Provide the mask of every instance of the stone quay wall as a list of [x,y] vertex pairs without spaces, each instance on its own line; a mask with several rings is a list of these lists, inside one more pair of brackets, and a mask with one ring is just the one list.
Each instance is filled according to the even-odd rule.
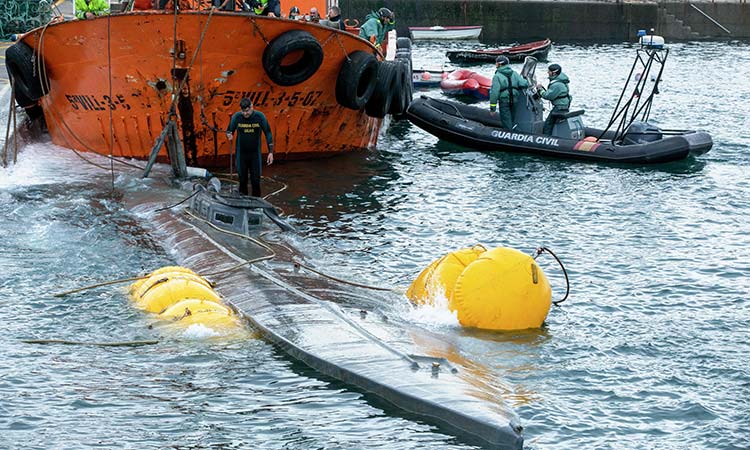
[[[667,1],[605,1],[545,0],[525,1],[483,0],[338,0],[344,16],[363,21],[366,14],[384,6],[395,11],[398,35],[408,36],[408,26],[428,26],[483,25],[481,42],[498,43],[525,42],[549,37],[555,42],[612,42],[635,41],[638,29],[653,30],[669,40],[728,39],[750,39],[750,5],[748,0],[729,0],[709,2]],[[728,33],[702,14],[697,8],[731,32]]]

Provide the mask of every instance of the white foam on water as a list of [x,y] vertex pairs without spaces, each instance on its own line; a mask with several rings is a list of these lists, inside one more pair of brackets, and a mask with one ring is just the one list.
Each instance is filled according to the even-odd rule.
[[406,300],[408,308],[404,316],[404,318],[410,321],[434,328],[453,327],[460,327],[457,317],[457,312],[450,311],[448,307],[448,300],[443,292],[436,292],[430,295],[433,299],[432,304],[415,305]]
[[[31,186],[85,181],[95,175],[103,174],[103,169],[84,162],[70,150],[50,143],[33,143],[19,147],[16,164],[11,163],[5,168],[0,168],[0,172],[4,176],[0,177],[0,188]],[[85,155],[90,159],[95,159],[98,164],[107,164],[108,159],[90,154]],[[13,152],[9,144],[8,153]]]
[[220,336],[221,334],[210,328],[202,324],[191,324],[183,333],[183,337],[187,339],[200,340]]

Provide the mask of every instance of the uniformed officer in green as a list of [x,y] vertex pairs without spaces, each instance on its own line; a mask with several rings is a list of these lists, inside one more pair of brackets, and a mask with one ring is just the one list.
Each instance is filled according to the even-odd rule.
[[253,0],[249,3],[251,3],[253,10],[253,14],[273,17],[280,17],[280,0]]
[[552,64],[548,66],[548,73],[549,83],[546,91],[541,84],[536,85],[540,91],[540,95],[545,99],[550,101],[553,107],[546,119],[544,123],[543,133],[546,135],[551,135],[558,114],[568,113],[572,99],[569,93],[569,79],[561,70],[561,66],[557,64]]
[[362,38],[369,40],[376,48],[381,49],[381,45],[388,32],[395,29],[394,13],[387,8],[383,7],[376,12],[372,12],[366,16],[365,21],[360,28],[359,35]]
[[75,16],[79,19],[92,19],[98,16],[110,14],[109,2],[106,0],[75,0]]
[[237,132],[236,155],[236,164],[239,177],[239,189],[241,194],[248,195],[248,169],[250,173],[250,182],[252,189],[252,196],[261,197],[260,181],[262,164],[261,155],[261,131],[265,134],[266,141],[269,151],[266,164],[271,165],[274,159],[273,154],[273,139],[268,122],[264,114],[259,111],[253,109],[252,101],[244,97],[240,102],[241,111],[233,114],[226,134],[231,143],[235,131]]
[[513,106],[515,102],[520,101],[520,95],[523,89],[528,88],[528,81],[510,67],[508,57],[500,55],[496,59],[496,65],[497,69],[492,81],[492,85],[490,91],[490,111],[495,112],[497,106],[499,113],[503,128],[511,130],[514,124],[514,119],[512,115]]

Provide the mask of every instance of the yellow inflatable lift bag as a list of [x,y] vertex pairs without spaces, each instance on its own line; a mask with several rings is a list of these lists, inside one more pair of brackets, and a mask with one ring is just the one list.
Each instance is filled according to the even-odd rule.
[[466,267],[487,250],[479,244],[469,248],[464,248],[450,253],[434,261],[425,269],[419,275],[406,292],[407,298],[418,304],[434,304],[436,297],[442,296],[447,299],[451,298],[456,280]]
[[514,249],[502,247],[480,252],[481,245],[453,252],[434,262],[420,274],[407,292],[407,297],[416,303],[434,302],[434,296],[443,292],[448,299],[448,308],[456,313],[461,326],[492,330],[506,331],[539,328],[545,320],[551,305],[551,288],[545,275],[532,257]]
[[221,303],[221,299],[206,280],[193,273],[173,270],[154,274],[147,278],[132,295],[137,307],[153,313],[159,313],[168,307],[184,299],[190,298],[206,300]]
[[191,270],[183,267],[169,266],[154,271],[146,278],[133,283],[130,288],[130,295],[136,306],[149,312],[158,314],[159,319],[186,327],[196,324],[203,325],[214,330],[235,327],[241,323],[232,309],[222,303],[221,298],[213,289],[209,282]]
[[200,324],[213,329],[222,329],[235,327],[239,325],[239,321],[231,309],[224,305],[211,301],[196,299],[185,299],[169,307],[157,316],[160,319],[178,324],[185,327],[195,324]]
[[131,297],[135,295],[136,291],[151,277],[158,275],[169,273],[186,273],[198,276],[195,272],[187,268],[179,266],[166,266],[152,272],[148,274],[148,276],[134,282],[130,287],[130,293]]

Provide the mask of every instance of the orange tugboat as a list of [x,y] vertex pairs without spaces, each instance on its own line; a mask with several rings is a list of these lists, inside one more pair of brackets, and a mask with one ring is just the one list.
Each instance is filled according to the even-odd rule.
[[156,10],[127,12],[93,19],[54,22],[25,34],[6,51],[6,65],[15,84],[16,101],[28,110],[41,110],[54,143],[72,149],[129,158],[148,159],[153,149],[158,161],[168,160],[164,139],[170,140],[170,124],[183,144],[189,164],[207,167],[228,167],[231,151],[224,134],[232,113],[238,111],[240,99],[247,96],[268,119],[274,138],[277,158],[297,159],[330,155],[375,146],[382,116],[404,113],[410,96],[408,64],[384,60],[379,50],[353,33],[302,21],[207,9],[179,12]]

